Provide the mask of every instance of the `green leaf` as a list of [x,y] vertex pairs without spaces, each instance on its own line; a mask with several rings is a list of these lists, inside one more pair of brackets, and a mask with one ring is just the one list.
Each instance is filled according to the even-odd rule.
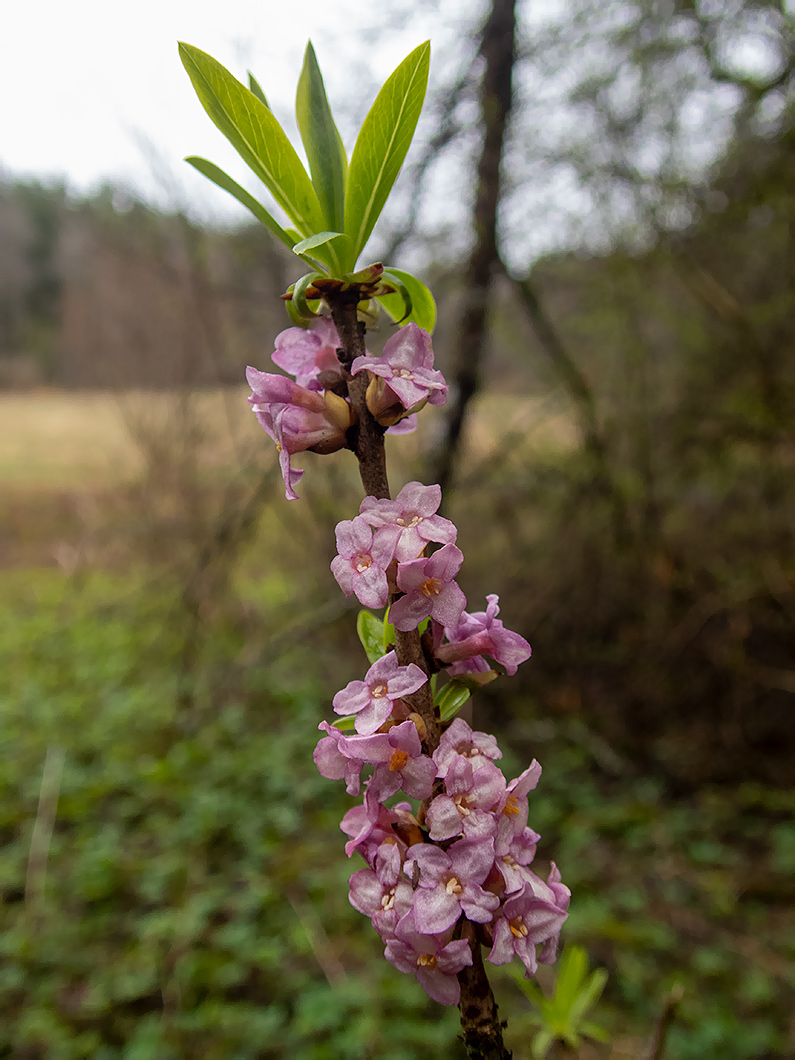
[[363,122],[351,157],[345,197],[345,231],[351,236],[354,246],[354,263],[364,247],[383,208],[404,160],[412,139],[422,107],[427,87],[430,58],[430,43],[426,41],[409,54],[385,82]]
[[323,212],[313,186],[298,156],[278,122],[264,103],[212,57],[192,46],[180,42],[179,49],[181,58],[202,104],[210,117],[273,195],[277,203],[288,215],[303,235],[310,235],[325,227],[322,220]]
[[609,1039],[609,1035],[605,1028],[591,1022],[585,1022],[580,1027],[580,1031],[583,1036],[591,1038],[602,1043],[606,1043]]
[[532,1055],[535,1060],[544,1060],[554,1040],[554,1035],[547,1030],[541,1030],[535,1035],[532,1048]]
[[309,321],[319,315],[319,314],[309,307],[306,291],[312,284],[315,279],[319,278],[323,274],[316,272],[311,272],[301,277],[295,284],[292,289],[292,306],[299,317]]
[[252,73],[248,70],[249,89],[269,110],[271,109],[263,90],[257,80]]
[[273,235],[292,250],[294,250],[293,241],[287,233],[254,197],[216,165],[205,159],[195,156],[191,156],[184,159],[192,166],[218,186],[232,195],[269,229]]
[[342,731],[353,731],[355,727],[355,716],[348,716],[340,717],[331,724]]
[[[309,163],[312,180],[325,215],[327,226],[338,231],[343,229],[347,159],[327,98],[323,80],[311,41],[306,48],[303,67],[298,82],[296,101],[296,114],[299,130]],[[353,266],[346,263],[343,272]]]
[[602,993],[609,975],[605,969],[597,969],[590,976],[571,1006],[570,1017],[573,1024],[577,1027],[584,1018],[589,1009],[595,1005]]
[[[284,305],[292,323],[296,326],[306,329],[310,328],[311,320],[301,317],[294,305],[292,300],[285,300]],[[293,289],[288,289],[291,294]]]
[[389,615],[391,608],[391,604],[386,610],[383,622],[382,645],[382,655],[387,653],[390,644],[395,646],[396,640],[395,627],[389,622]]
[[341,275],[343,271],[342,266],[346,256],[350,254],[351,242],[349,237],[343,233],[327,231],[309,237],[299,242],[291,248],[300,257],[310,250],[315,250],[315,257],[326,259],[328,263],[337,274]]
[[440,718],[443,723],[452,719],[461,709],[471,696],[469,688],[453,679],[445,685],[435,697],[435,705],[439,707]]
[[432,294],[426,285],[410,273],[390,267],[383,275],[384,282],[397,281],[404,287],[409,296],[411,305],[409,314],[405,317],[404,300],[400,293],[377,296],[378,300],[392,320],[401,324],[415,323],[421,328],[429,333],[433,333],[437,315],[436,304]]
[[[394,273],[383,273],[382,278],[386,275],[386,282],[395,288],[395,292],[380,297],[392,300],[387,311],[394,323],[400,325],[409,322],[413,306],[410,293],[399,277]],[[402,311],[396,307],[402,302]]]
[[574,945],[566,948],[561,959],[556,986],[556,999],[565,1011],[569,1012],[580,994],[588,971],[588,961],[586,952],[583,947]]
[[384,622],[368,611],[363,610],[358,613],[356,630],[370,663],[373,664],[386,653],[383,648]]

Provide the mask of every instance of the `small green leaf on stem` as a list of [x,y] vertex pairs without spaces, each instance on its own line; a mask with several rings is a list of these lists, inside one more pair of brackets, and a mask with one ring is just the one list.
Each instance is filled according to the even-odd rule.
[[355,727],[355,715],[345,716],[336,719],[332,724],[332,725],[342,731],[353,731]]
[[404,307],[405,297],[400,293],[383,295],[379,296],[379,301],[392,320],[400,324],[415,323],[430,334],[434,330],[437,314],[435,301],[428,287],[421,281],[410,273],[389,267],[383,274],[383,280],[397,286],[401,284],[404,291],[408,294],[410,301],[410,310],[406,316]]
[[384,622],[368,611],[363,610],[358,613],[356,628],[358,635],[370,663],[373,664],[386,653],[383,646],[384,634]]
[[434,699],[435,705],[439,708],[440,718],[443,723],[453,719],[472,695],[468,687],[454,678],[445,685],[436,695]]
[[307,291],[311,286],[313,281],[321,277],[323,273],[313,272],[304,275],[298,280],[292,289],[292,297],[291,301],[292,307],[298,316],[305,320],[312,320],[319,314],[309,306],[309,300],[307,297]]

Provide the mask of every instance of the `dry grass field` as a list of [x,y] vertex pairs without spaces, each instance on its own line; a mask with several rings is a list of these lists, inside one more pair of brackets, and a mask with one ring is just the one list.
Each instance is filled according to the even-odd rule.
[[[0,417],[4,426],[0,436],[0,486],[34,491],[117,486],[144,473],[147,453],[164,438],[172,445],[200,447],[202,460],[212,465],[234,465],[257,449],[267,453],[268,444],[246,405],[246,389],[231,390],[202,391],[187,395],[135,392],[122,393],[43,390],[0,393]],[[471,424],[470,445],[480,455],[488,455],[499,438],[507,434],[522,434],[533,447],[564,448],[574,443],[575,433],[570,422],[542,399],[490,394],[478,399]],[[432,411],[414,439],[403,442],[415,453],[427,442],[428,421],[436,414]]]
[[[248,409],[246,387],[188,393],[67,391],[51,389],[0,392],[0,415],[5,429],[0,434],[0,568],[67,565],[75,547],[84,552],[87,536],[96,540],[107,520],[120,520],[120,509],[156,492],[159,504],[178,505],[188,482],[200,487],[203,482],[222,488],[255,468],[267,469],[275,464],[276,451]],[[506,436],[521,436],[523,444],[536,451],[565,449],[576,441],[571,423],[543,399],[489,394],[476,401],[468,432],[469,453],[487,459]],[[391,461],[396,485],[400,483],[402,464],[420,467],[440,414],[435,410],[427,411],[416,434],[393,440]],[[334,458],[336,468],[345,468],[344,454]]]

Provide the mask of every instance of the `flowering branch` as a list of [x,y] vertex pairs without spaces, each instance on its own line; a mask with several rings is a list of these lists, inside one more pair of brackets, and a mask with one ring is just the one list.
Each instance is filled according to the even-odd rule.
[[[348,164],[310,44],[299,86],[298,120],[311,169],[311,180],[259,93],[249,92],[209,56],[183,44],[183,61],[208,112],[265,184],[303,237],[297,242],[248,193],[209,162],[192,159],[194,165],[246,205],[312,269],[282,296],[295,325],[278,335],[272,361],[288,375],[247,369],[252,411],[277,447],[287,499],[295,499],[304,471],[293,467],[293,457],[306,451],[324,456],[347,448],[356,454],[365,495],[357,514],[336,526],[337,553],[330,568],[342,591],[369,609],[387,609],[382,620],[368,610],[360,612],[357,627],[371,666],[333,696],[334,724],[322,720],[314,760],[323,777],[345,781],[347,793],[362,800],[342,818],[346,855],[361,854],[366,866],[350,876],[350,903],[368,917],[384,942],[384,956],[397,970],[413,975],[431,998],[444,1005],[459,1005],[463,1035],[470,1057],[508,1059],[499,1015],[482,958],[498,966],[519,957],[529,978],[541,962],[553,962],[570,895],[553,863],[546,883],[531,869],[539,837],[528,825],[529,797],[542,772],[536,761],[509,783],[497,763],[503,757],[494,736],[474,730],[456,714],[476,689],[529,659],[530,647],[520,635],[503,628],[497,595],[488,596],[486,611],[471,613],[456,579],[464,559],[453,522],[439,515],[442,487],[412,482],[390,497],[383,436],[412,430],[417,412],[446,401],[448,384],[435,366],[431,337],[436,311],[431,293],[415,276],[377,263],[355,272],[356,263],[404,158],[424,96],[429,48],[422,44],[398,67],[373,103]],[[375,318],[381,308],[399,325],[376,357],[365,348],[366,322]],[[401,792],[412,801],[392,801]]]

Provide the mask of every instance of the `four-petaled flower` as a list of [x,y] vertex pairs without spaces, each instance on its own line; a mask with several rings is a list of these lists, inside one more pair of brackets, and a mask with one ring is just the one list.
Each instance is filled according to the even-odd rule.
[[[547,884],[527,869],[528,881],[522,891],[506,898],[502,907],[495,915],[493,925],[493,946],[486,959],[497,965],[508,963],[517,955],[525,966],[525,978],[531,977],[537,971],[537,960],[547,963],[554,961],[560,929],[567,917],[570,892],[560,881],[560,875],[553,862]],[[537,958],[535,946],[542,943],[542,952]]]
[[494,810],[504,795],[506,784],[502,772],[490,762],[482,765],[476,771],[470,761],[461,756],[457,756],[449,766],[445,781],[446,794],[436,796],[427,809],[426,821],[431,839],[437,842],[463,834],[468,837],[491,836],[496,834],[498,821]]
[[475,770],[489,761],[502,759],[502,753],[494,736],[481,732],[474,732],[462,718],[456,717],[443,734],[438,747],[434,752],[433,759],[437,766],[439,777],[444,778],[457,755],[469,760]]
[[306,451],[324,454],[336,452],[346,444],[346,433],[353,421],[351,408],[344,399],[329,391],[322,394],[308,389],[283,376],[265,373],[249,366],[246,375],[253,394],[248,399],[260,424],[276,443],[287,499],[298,499],[294,488],[303,475],[303,471],[291,468],[291,455]]
[[350,368],[353,375],[365,369],[385,382],[387,389],[396,396],[394,402],[388,395],[380,396],[376,406],[371,405],[374,416],[386,411],[394,404],[400,404],[406,410],[414,410],[426,402],[435,405],[444,404],[448,388],[442,373],[433,368],[433,352],[429,334],[412,322],[400,329],[386,341],[380,358],[369,354],[357,357]]
[[373,925],[382,937],[393,936],[399,920],[408,913],[412,906],[413,892],[411,885],[403,874],[401,852],[397,842],[387,840],[378,847],[375,853],[372,869],[363,869],[352,874],[349,880],[349,901],[354,908],[371,918]]
[[394,557],[395,544],[400,532],[398,528],[386,526],[374,531],[360,515],[351,520],[342,520],[335,529],[338,554],[331,562],[331,571],[347,597],[354,593],[364,606],[378,608],[385,607],[389,596],[389,589],[386,571]]
[[460,986],[456,976],[459,971],[472,964],[472,953],[468,942],[464,939],[446,941],[445,936],[426,935],[418,931],[413,925],[411,916],[405,916],[396,927],[396,938],[386,941],[385,956],[399,971],[415,975],[419,983],[430,997],[444,1005],[457,1005],[460,999]]
[[418,886],[414,896],[413,912],[415,928],[426,934],[439,934],[452,927],[463,912],[469,920],[481,923],[490,923],[494,911],[501,904],[498,896],[480,887],[485,880],[494,862],[494,842],[489,836],[475,839],[464,838],[454,843],[446,851],[435,845],[424,843],[410,847],[404,869],[409,878],[413,875],[415,865],[418,872]]
[[490,669],[482,655],[486,655],[503,665],[509,675],[515,674],[519,664],[531,657],[531,648],[527,641],[515,632],[506,629],[499,618],[498,594],[489,594],[487,598],[487,608],[485,612],[463,613],[457,626],[445,628],[444,632],[449,643],[436,647],[435,653],[438,660],[447,667],[452,675],[474,672],[484,672]]
[[399,666],[396,651],[391,651],[373,664],[367,672],[364,681],[354,680],[334,696],[333,707],[336,713],[345,715],[356,714],[355,728],[361,735],[369,735],[376,732],[386,721],[392,710],[395,701],[418,690],[427,680],[427,676],[420,667],[412,663],[404,667]]
[[336,352],[340,344],[334,322],[329,317],[317,317],[308,328],[296,327],[288,328],[277,335],[272,359],[275,364],[295,377],[297,383],[312,390],[319,390],[328,388],[343,380],[343,372]]
[[428,558],[422,558],[400,564],[397,573],[397,584],[404,594],[391,606],[389,618],[398,630],[405,631],[415,629],[425,618],[430,617],[444,625],[457,625],[466,603],[466,598],[454,579],[463,561],[463,553],[453,544],[447,544]]
[[400,491],[395,500],[379,499],[369,496],[364,498],[360,507],[361,516],[373,527],[399,527],[400,533],[395,548],[395,557],[401,563],[417,559],[431,540],[441,544],[453,544],[457,536],[457,529],[451,521],[435,514],[441,502],[441,489],[439,485],[425,486],[415,481],[407,484]]

